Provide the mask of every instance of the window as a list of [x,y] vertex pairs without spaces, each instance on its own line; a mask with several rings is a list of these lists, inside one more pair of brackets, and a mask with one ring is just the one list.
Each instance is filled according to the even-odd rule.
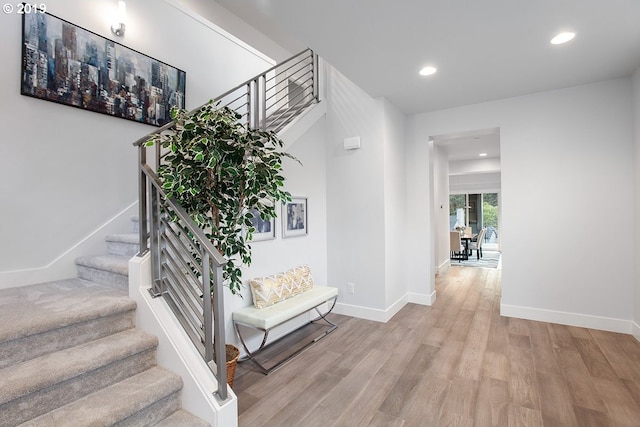
[[462,226],[471,228],[471,234],[477,234],[482,228],[486,227],[485,243],[498,243],[498,193],[483,193],[481,194],[450,194],[449,199],[450,229],[452,232],[458,227]]

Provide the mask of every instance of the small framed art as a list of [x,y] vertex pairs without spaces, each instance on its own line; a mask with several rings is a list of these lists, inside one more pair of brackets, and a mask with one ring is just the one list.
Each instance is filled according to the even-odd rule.
[[282,229],[283,238],[302,236],[308,234],[308,212],[307,197],[293,197],[291,201],[284,203],[282,216],[283,220]]
[[250,213],[251,213],[253,217],[251,220],[252,225],[255,230],[253,233],[251,242],[254,242],[275,239],[275,219],[273,218],[269,220],[263,220],[260,215],[257,209],[250,209]]

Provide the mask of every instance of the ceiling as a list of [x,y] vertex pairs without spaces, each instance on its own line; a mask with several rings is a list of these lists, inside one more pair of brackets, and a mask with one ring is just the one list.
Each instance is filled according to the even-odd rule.
[[[432,136],[433,141],[447,154],[449,161],[458,161],[500,158],[500,137],[498,128],[491,128],[459,133],[443,135]],[[487,156],[480,157],[481,152]]]
[[[308,46],[373,97],[384,97],[406,114],[415,114],[627,76],[640,66],[640,0],[303,0],[217,0],[217,2],[290,51],[296,52]],[[550,45],[549,40],[560,31],[574,31],[577,37],[565,45]],[[426,65],[436,66],[438,70],[433,76],[422,77],[417,72]]]

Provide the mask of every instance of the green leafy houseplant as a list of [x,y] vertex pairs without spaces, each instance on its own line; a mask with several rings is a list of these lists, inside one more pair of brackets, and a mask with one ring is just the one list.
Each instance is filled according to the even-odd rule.
[[251,240],[255,229],[252,225],[252,209],[256,210],[264,221],[276,217],[275,205],[276,201],[291,201],[291,194],[283,190],[285,179],[282,174],[282,162],[284,158],[295,158],[282,150],[283,142],[272,132],[248,129],[238,121],[241,115],[227,108],[219,108],[211,101],[193,113],[174,108],[171,113],[175,125],[172,132],[154,135],[146,145],[161,144],[163,148],[169,150],[158,171],[163,187],[168,197],[173,198],[187,211],[198,226],[202,228],[207,236],[222,255],[229,259],[223,270],[223,278],[233,294],[238,294],[241,289],[241,265],[251,265]]

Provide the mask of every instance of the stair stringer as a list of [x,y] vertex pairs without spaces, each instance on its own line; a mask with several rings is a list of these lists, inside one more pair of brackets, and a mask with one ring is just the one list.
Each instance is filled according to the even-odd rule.
[[157,352],[157,364],[181,376],[183,380],[182,399],[182,408],[208,422],[214,427],[237,427],[238,419],[237,398],[232,389],[228,386],[228,399],[220,404],[213,394],[217,391],[217,381],[213,374],[193,345],[163,298],[152,298],[147,290],[151,287],[151,262],[149,253],[141,257],[133,257],[129,262],[129,297],[137,302],[136,319],[137,327],[156,336],[159,341]]
[[325,116],[327,103],[321,101],[310,106],[278,133],[278,137],[284,142],[284,150],[288,151],[293,144],[301,137],[320,119]]

